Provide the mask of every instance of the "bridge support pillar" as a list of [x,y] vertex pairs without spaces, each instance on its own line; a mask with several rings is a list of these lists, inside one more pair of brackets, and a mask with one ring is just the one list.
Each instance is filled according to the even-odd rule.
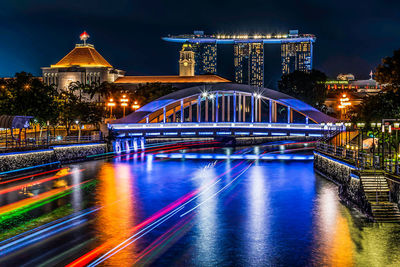
[[276,123],[277,121],[277,106],[275,101],[271,100],[269,102],[269,122],[272,123]]
[[164,105],[163,110],[163,123],[166,123],[166,108]]
[[291,123],[292,121],[292,111],[290,107],[288,105],[287,110],[287,123]]
[[241,112],[241,103],[242,105],[241,98],[241,94],[239,94],[238,97],[238,122],[239,122],[243,121],[241,119],[242,110]]
[[173,121],[175,124],[176,120],[176,109],[174,106],[173,111]]
[[216,109],[215,118],[215,122],[218,122],[219,117],[218,119],[219,112],[218,105],[218,98],[219,96],[217,91],[215,99],[215,111]]
[[309,119],[310,118],[306,117],[306,124],[309,124]]
[[208,100],[206,96],[205,103],[205,122],[208,122]]
[[261,122],[262,121],[261,110],[261,106],[262,104],[261,99],[259,96],[257,103],[258,101],[258,122]]
[[233,97],[233,122],[236,122],[236,110],[237,106],[236,105],[236,92],[234,92]]
[[225,122],[225,96],[226,95],[222,94],[221,105],[222,106],[221,109],[221,118],[222,116],[221,121],[224,122]]
[[227,121],[231,122],[230,121],[230,117],[231,119],[230,112],[230,97],[231,96],[227,95]]
[[189,122],[192,122],[193,111],[192,110],[193,106],[192,105],[192,101],[190,101],[189,104]]
[[197,121],[200,122],[201,122],[201,95],[198,96],[197,105]]
[[[255,114],[254,103],[254,95],[252,95],[251,98],[251,121],[253,124],[255,115],[254,112]],[[257,116],[256,119],[257,121]]]
[[272,114],[273,106],[272,108],[273,104],[273,101],[271,100],[269,100],[269,123],[273,122],[272,121]]
[[181,110],[180,122],[183,123],[184,121],[184,103],[183,98],[180,102],[180,112]]
[[246,95],[243,95],[242,98],[243,103],[242,108],[243,115],[242,116],[242,121],[245,122],[246,120]]

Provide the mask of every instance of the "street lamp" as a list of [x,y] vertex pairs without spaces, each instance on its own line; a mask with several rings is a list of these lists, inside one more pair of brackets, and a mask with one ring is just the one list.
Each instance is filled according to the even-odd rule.
[[132,105],[132,109],[135,111],[140,108],[140,105],[138,105],[137,101],[134,101],[134,104]]
[[346,94],[342,94],[342,97],[339,99],[340,103],[338,107],[341,111],[341,119],[345,119],[347,113],[347,109],[350,105],[351,107],[351,103],[349,99]]
[[347,144],[351,141],[350,138],[350,131],[348,131],[348,127],[350,129],[352,125],[352,124],[351,122],[347,122],[343,125],[345,125],[346,137],[346,144]]
[[107,104],[108,107],[110,107],[110,119],[112,116],[112,108],[117,104],[112,100],[114,99],[110,98],[108,103]]
[[128,101],[129,101],[125,94],[124,94],[120,100],[121,104],[121,105],[123,108],[123,117],[125,117],[125,109],[128,105]]

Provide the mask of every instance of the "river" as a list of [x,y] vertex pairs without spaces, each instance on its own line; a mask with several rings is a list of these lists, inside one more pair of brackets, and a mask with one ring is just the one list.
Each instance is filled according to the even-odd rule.
[[[262,161],[242,159],[231,160],[205,159],[176,159],[157,157],[158,151],[147,153],[136,153],[100,160],[72,164],[57,174],[53,172],[0,185],[0,225],[1,229],[0,266],[56,266],[68,264],[72,266],[90,265],[113,266],[129,265],[178,266],[400,266],[400,225],[379,225],[368,222],[361,214],[343,205],[338,199],[338,186],[314,173],[312,160],[284,160]],[[197,153],[201,155],[226,154],[261,154],[267,150],[262,147],[235,149],[223,148],[164,148],[163,152]]]

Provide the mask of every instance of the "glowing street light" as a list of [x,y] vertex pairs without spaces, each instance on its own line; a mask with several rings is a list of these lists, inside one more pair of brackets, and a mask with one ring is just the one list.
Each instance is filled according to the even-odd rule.
[[107,104],[108,107],[110,107],[110,117],[112,117],[112,109],[116,104],[112,98],[111,98]]
[[341,111],[341,117],[343,120],[346,116],[347,111],[347,107],[351,106],[351,103],[349,99],[346,94],[343,94],[341,98],[339,99],[340,101],[340,103],[338,107]]
[[132,105],[132,109],[135,111],[140,108],[140,105],[138,105],[137,101],[134,101],[134,104]]
[[120,100],[121,104],[121,105],[123,108],[123,117],[125,117],[125,109],[128,105],[128,103],[129,99],[127,98],[125,94],[124,94]]

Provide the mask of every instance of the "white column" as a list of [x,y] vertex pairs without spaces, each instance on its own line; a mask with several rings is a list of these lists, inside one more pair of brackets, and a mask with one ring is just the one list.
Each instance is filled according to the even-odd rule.
[[184,101],[183,98],[180,102],[181,107],[180,105],[181,115],[180,122],[183,123],[184,121],[184,107],[183,103],[184,105]]
[[255,116],[254,111],[255,111],[254,106],[254,95],[252,95],[251,98],[251,120],[252,124],[254,121],[254,114]]
[[205,121],[208,122],[208,100],[206,96],[205,99]]
[[166,123],[166,108],[164,105],[163,110],[163,123]]
[[222,94],[222,101],[221,99],[222,105],[222,113],[221,111],[222,116],[220,117],[222,117],[221,121],[224,122],[225,120],[225,96],[226,95]]
[[236,92],[234,92],[233,99],[233,122],[236,122],[236,106],[237,102],[236,99]]
[[192,108],[192,101],[190,101],[189,104],[189,122],[192,122],[192,117],[193,113]]
[[198,96],[197,107],[197,122],[201,122],[201,95]]

